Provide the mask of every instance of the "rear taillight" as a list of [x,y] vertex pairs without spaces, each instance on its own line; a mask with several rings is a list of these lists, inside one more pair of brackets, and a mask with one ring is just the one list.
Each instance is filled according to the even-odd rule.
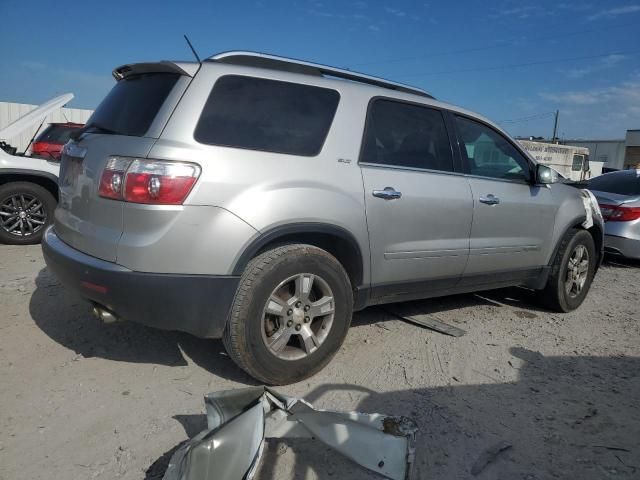
[[640,219],[640,207],[629,207],[622,205],[617,206],[613,205],[604,204],[600,204],[600,208],[605,221],[631,221],[635,220]]
[[123,185],[126,171],[131,163],[132,159],[121,157],[110,157],[108,160],[101,177],[99,188],[99,195],[103,197],[118,200],[123,200]]
[[192,163],[168,161],[135,159],[123,157],[110,157],[100,179],[99,195],[106,198],[136,203],[153,204],[178,205],[183,203],[199,176],[201,167]]

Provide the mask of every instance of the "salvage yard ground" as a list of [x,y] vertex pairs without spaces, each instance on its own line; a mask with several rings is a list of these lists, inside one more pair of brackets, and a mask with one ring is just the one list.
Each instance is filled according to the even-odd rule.
[[[467,332],[457,339],[397,320],[381,308],[371,308],[357,314],[343,347],[327,368],[310,380],[279,389],[284,393],[304,398],[320,408],[412,416],[418,424],[416,479],[500,478],[509,479],[632,479],[640,476],[640,263],[615,261],[603,265],[582,308],[565,316],[540,309],[525,290],[511,289],[422,301],[422,311]],[[256,384],[227,357],[220,341],[198,339],[185,334],[158,331],[131,323],[101,325],[89,312],[87,304],[63,289],[45,267],[39,247],[0,247],[0,479],[161,479],[174,447],[206,427],[202,399],[204,393]],[[263,480],[332,478],[349,479],[376,478],[315,441],[269,441],[257,479]],[[503,441],[510,445],[474,478],[470,470],[484,451]]]

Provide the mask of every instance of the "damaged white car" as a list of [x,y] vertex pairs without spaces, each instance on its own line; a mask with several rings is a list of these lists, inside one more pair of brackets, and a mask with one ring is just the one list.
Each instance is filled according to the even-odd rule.
[[36,108],[4,128],[0,130],[0,243],[13,244],[28,244],[39,243],[46,227],[52,223],[58,196],[58,187],[59,163],[41,158],[32,157],[17,153],[15,148],[6,142],[32,127],[41,123],[46,116],[65,105],[73,98],[73,94],[69,93],[55,98]]

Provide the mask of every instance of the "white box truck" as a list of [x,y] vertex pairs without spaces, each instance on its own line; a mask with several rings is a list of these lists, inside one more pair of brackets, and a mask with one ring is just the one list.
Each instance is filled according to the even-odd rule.
[[576,181],[582,181],[600,175],[602,171],[603,162],[595,162],[589,160],[589,148],[526,140],[518,140],[524,149],[538,162],[549,166],[568,179]]

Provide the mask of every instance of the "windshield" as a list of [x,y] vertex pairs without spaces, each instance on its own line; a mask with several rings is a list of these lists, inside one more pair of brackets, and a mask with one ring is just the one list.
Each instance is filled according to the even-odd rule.
[[136,75],[120,80],[113,88],[97,108],[87,123],[87,126],[98,125],[102,133],[114,133],[131,136],[144,136],[167,97],[181,75],[170,73],[150,73]]
[[588,189],[622,195],[627,195],[631,196],[640,195],[640,176],[634,172],[619,172],[607,174],[591,179],[588,183]]

